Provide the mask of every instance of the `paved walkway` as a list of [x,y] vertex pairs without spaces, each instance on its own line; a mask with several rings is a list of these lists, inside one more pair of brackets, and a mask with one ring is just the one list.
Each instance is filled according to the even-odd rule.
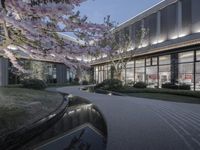
[[110,150],[200,150],[200,105],[196,104],[190,104],[170,102],[154,100],[124,96],[111,96],[80,91],[78,87],[63,87],[56,90],[77,96],[82,97],[90,101],[98,107],[104,116],[106,120],[108,128],[108,142],[107,149]]

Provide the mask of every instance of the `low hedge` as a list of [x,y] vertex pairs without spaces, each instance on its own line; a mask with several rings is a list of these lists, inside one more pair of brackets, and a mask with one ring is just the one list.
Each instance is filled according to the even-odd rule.
[[179,89],[182,90],[191,90],[191,86],[186,84],[181,84],[180,86],[179,84]]
[[89,85],[89,82],[87,80],[83,80],[82,83],[82,85]]
[[147,84],[144,82],[138,82],[134,84],[133,87],[136,88],[140,88],[141,89],[142,88],[143,89],[147,87]]
[[121,81],[117,79],[109,79],[105,80],[101,83],[98,84],[94,87],[98,89],[99,88],[100,89],[107,90],[111,90],[118,89],[122,88],[122,81]]
[[178,85],[177,85],[170,83],[164,83],[166,84],[162,84],[162,88],[167,89],[178,89],[179,88]]
[[178,90],[176,89],[183,90],[191,90],[191,89],[190,85],[185,84],[181,84],[177,85],[170,83],[164,83],[166,84],[162,84],[162,88],[167,89],[174,89]]
[[22,87],[25,88],[31,89],[42,90],[46,88],[47,86],[45,82],[41,80],[37,79],[26,79],[22,81]]

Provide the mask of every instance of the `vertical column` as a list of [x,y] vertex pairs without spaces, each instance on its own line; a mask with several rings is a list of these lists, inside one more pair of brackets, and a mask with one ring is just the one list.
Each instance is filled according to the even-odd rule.
[[193,75],[194,77],[193,81],[194,79],[194,86],[193,84],[194,88],[194,91],[196,91],[196,65],[197,57],[196,59],[197,55],[196,57],[197,53],[195,49],[194,54],[194,63],[193,67],[194,65],[194,70],[193,74],[195,75]]
[[134,82],[136,82],[136,60],[134,58],[133,62],[134,60]]
[[0,57],[0,86],[7,86],[8,84],[8,59],[6,59],[2,57]]
[[178,78],[178,70],[179,72],[178,63],[178,53],[174,53],[176,54],[172,54],[171,57],[171,83],[175,84],[177,82]]
[[160,86],[160,73],[159,75],[160,70],[159,65],[160,67],[160,60],[159,62],[160,59],[158,55],[157,60],[157,88],[159,88],[163,85]]

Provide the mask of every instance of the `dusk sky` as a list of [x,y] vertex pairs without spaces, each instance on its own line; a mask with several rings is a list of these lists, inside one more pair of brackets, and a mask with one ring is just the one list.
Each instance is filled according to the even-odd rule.
[[82,15],[87,15],[89,19],[87,20],[98,23],[102,23],[103,22],[103,18],[108,15],[112,15],[111,16],[112,21],[114,21],[118,23],[121,23],[133,17],[143,11],[162,1],[163,0],[89,0],[85,2],[84,2],[79,9]]

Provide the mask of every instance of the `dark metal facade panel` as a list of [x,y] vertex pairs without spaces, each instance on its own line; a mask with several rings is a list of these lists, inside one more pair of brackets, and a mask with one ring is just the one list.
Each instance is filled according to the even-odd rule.
[[182,3],[182,33],[185,34],[190,34],[191,32],[192,15],[191,5],[191,1],[193,0],[180,0]]
[[160,35],[160,39],[165,40],[169,39],[168,38],[167,34],[168,36],[168,19],[167,10],[169,9],[165,8],[160,11],[161,13],[161,23],[160,21],[161,26]]
[[168,33],[168,39],[172,39],[178,36],[178,10],[177,12],[178,8],[178,4],[176,3],[174,4],[173,4],[169,6],[165,9],[167,9],[167,24],[166,28]]
[[67,67],[63,64],[56,64],[56,71],[57,83],[60,84],[66,83],[67,79]]
[[150,41],[149,33],[148,29],[149,31],[149,17],[148,17],[144,19],[144,29],[146,29],[146,34],[147,34],[144,39],[145,44],[148,45],[150,44],[149,40]]
[[7,86],[8,84],[8,59],[1,57],[0,58],[0,86]]
[[200,32],[200,0],[192,0],[192,5],[191,3],[192,7],[192,11],[191,9],[192,13],[192,26],[193,32]]
[[140,21],[134,24],[135,26],[135,45],[137,49],[139,46],[139,40],[140,42],[139,35],[141,33],[139,33],[141,30],[142,25],[142,21]]
[[150,44],[153,44],[157,39],[156,35],[157,37],[157,13],[156,13],[154,14],[153,14],[148,17],[149,23],[148,30],[149,28],[149,40]]
[[131,27],[131,39],[133,47],[135,47],[136,41],[135,43],[136,33],[135,24],[132,24]]

